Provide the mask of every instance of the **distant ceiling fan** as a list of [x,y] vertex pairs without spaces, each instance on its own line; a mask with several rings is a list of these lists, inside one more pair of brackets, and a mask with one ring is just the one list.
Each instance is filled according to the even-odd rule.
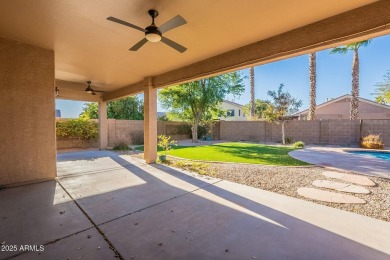
[[85,88],[85,92],[90,93],[88,94],[96,95],[96,91],[97,92],[105,93],[105,91],[101,91],[95,90],[91,87],[91,85],[92,82],[91,81],[87,81],[87,85],[88,85],[86,89]]
[[143,32],[145,33],[145,38],[140,41],[133,46],[128,50],[132,51],[136,51],[144,45],[148,41],[153,42],[157,42],[161,41],[174,49],[182,53],[188,49],[183,46],[163,36],[162,34],[168,31],[178,27],[187,23],[186,20],[179,15],[176,16],[162,25],[158,27],[155,25],[154,20],[158,15],[158,11],[152,9],[147,12],[152,18],[152,22],[149,26],[144,29],[140,27],[119,19],[111,16],[107,18],[107,20],[121,24]]

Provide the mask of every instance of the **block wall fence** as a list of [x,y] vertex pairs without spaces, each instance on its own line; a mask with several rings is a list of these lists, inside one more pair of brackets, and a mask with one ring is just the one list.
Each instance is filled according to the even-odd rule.
[[[122,143],[129,144],[142,144],[144,136],[144,120],[122,120],[108,119],[108,147],[113,147],[118,144]],[[162,134],[171,136],[175,140],[181,140],[190,138],[190,127],[187,123],[179,122],[162,121],[158,121],[158,135]],[[76,139],[61,138],[57,138],[57,149],[86,148],[99,148],[98,140],[83,141]]]
[[[302,141],[308,144],[333,145],[357,145],[361,136],[372,134],[380,134],[383,139],[386,146],[390,146],[390,120],[325,120],[317,121],[293,120],[285,122],[286,137],[291,138],[295,141]],[[214,139],[238,141],[246,140],[264,142],[281,142],[281,124],[270,123],[263,121],[245,121],[239,122],[235,121],[218,121],[219,126],[215,126],[214,129],[218,129],[220,133],[213,133]]]
[[[108,146],[112,147],[121,142],[129,144],[139,144],[141,141],[143,144],[144,132],[144,120],[122,120],[108,119]],[[189,139],[190,137],[188,130],[190,126],[186,123],[180,122],[158,121],[157,127],[158,127],[157,131],[158,135],[169,135],[172,139],[177,140]]]
[[[361,135],[364,136],[370,133],[375,134],[380,134],[383,139],[386,146],[390,146],[390,120],[325,120],[317,121],[293,120],[285,122],[286,137],[293,139],[295,141],[302,141],[308,144],[331,145],[357,145]],[[281,124],[271,123],[263,121],[216,121],[213,126],[211,135],[214,140],[241,141],[253,141],[269,143],[281,142]],[[112,147],[120,143],[133,144],[138,144],[143,143],[144,131],[144,120],[122,120],[108,119],[108,146]],[[180,122],[158,121],[158,135],[163,134],[171,136],[175,140],[190,139],[190,126],[186,123]],[[77,140],[58,139],[57,140],[57,149],[76,148],[98,148],[98,142],[94,141],[85,142],[81,142]]]

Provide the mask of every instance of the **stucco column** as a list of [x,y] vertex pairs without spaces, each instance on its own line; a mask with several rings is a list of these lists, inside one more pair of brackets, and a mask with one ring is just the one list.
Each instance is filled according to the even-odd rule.
[[0,37],[0,127],[0,185],[14,184],[24,182],[33,182],[54,179],[56,175],[55,96],[54,84],[55,80],[54,54],[53,50],[47,50]]
[[98,102],[98,114],[99,134],[99,149],[106,149],[108,144],[108,129],[107,110],[107,103],[102,101],[100,102]]
[[151,86],[146,86],[144,92],[144,158],[147,163],[154,163],[157,158],[157,91]]

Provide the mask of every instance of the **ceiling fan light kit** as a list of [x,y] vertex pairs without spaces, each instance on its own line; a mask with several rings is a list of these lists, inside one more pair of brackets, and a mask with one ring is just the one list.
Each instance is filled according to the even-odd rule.
[[155,32],[153,32],[145,33],[145,38],[150,42],[157,42],[161,41],[161,33],[157,31]]
[[97,92],[105,93],[105,91],[94,90],[91,86],[92,81],[91,83],[91,81],[88,81],[86,82],[88,86],[87,87],[85,90],[85,92],[86,92],[92,95],[96,95],[96,91]]
[[181,53],[186,52],[187,48],[163,36],[164,33],[187,23],[185,19],[178,15],[168,21],[162,25],[158,27],[155,24],[154,20],[159,14],[157,10],[152,9],[147,12],[152,17],[152,23],[144,29],[140,27],[117,18],[111,16],[106,19],[108,20],[132,28],[145,33],[145,38],[144,38],[134,45],[128,50],[132,51],[136,51],[140,48],[147,42],[151,42],[156,43],[161,41],[162,42]]
[[159,14],[158,11],[154,10],[149,10],[148,12],[149,14],[152,18],[152,24],[149,26],[145,28],[145,37],[148,41],[153,42],[157,42],[161,41],[162,35],[160,31],[158,29],[154,22],[154,20],[158,15]]
[[94,90],[90,87],[92,86],[90,86],[92,82],[91,81],[87,81],[88,86],[85,90],[87,93],[92,94],[94,93]]

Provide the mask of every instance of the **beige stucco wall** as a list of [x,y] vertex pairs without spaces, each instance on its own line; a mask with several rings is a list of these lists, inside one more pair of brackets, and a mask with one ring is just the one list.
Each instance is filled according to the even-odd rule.
[[[350,119],[350,98],[346,97],[345,99],[330,104],[316,109],[316,119]],[[390,109],[388,109],[364,102],[359,102],[359,119],[390,119]],[[307,112],[300,115],[303,120],[307,116]]]
[[0,37],[0,126],[0,185],[17,183],[52,178],[56,176],[55,118],[54,85],[54,52],[6,39]]

